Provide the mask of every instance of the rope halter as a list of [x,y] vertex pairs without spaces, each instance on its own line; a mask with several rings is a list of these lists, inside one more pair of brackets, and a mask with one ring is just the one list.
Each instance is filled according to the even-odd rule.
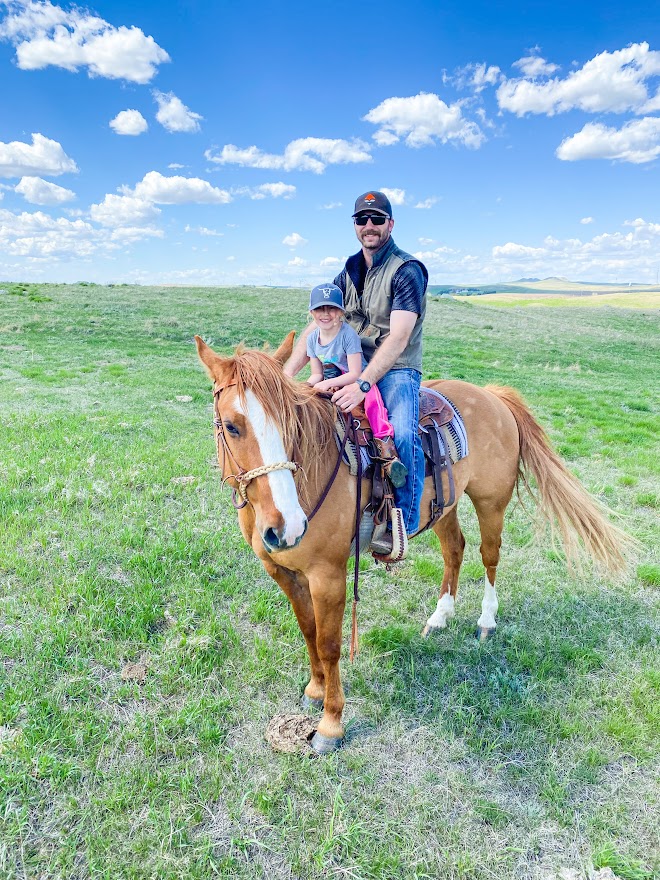
[[298,465],[294,462],[288,461],[267,465],[263,465],[246,472],[241,472],[229,475],[226,479],[234,479],[237,485],[236,487],[244,503],[241,507],[248,502],[247,491],[247,487],[252,480],[258,477],[280,470],[287,470],[294,473],[298,470]]

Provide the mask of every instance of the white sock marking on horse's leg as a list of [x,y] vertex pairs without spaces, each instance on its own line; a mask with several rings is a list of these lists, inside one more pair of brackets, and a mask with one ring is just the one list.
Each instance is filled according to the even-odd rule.
[[496,590],[494,585],[490,583],[487,573],[485,576],[485,586],[484,595],[482,603],[482,613],[477,622],[478,626],[483,629],[492,630],[497,627],[496,616],[498,608],[498,602]]
[[436,609],[428,620],[426,626],[429,628],[446,628],[448,621],[455,616],[454,599],[448,591],[438,601]]
[[[288,470],[278,470],[266,475],[270,487],[274,505],[282,515],[285,523],[284,537],[287,544],[292,546],[304,533],[307,521],[306,516],[300,505],[292,473]],[[280,434],[271,420],[267,419],[263,408],[252,391],[247,389],[246,396],[247,410],[245,414],[250,422],[258,443],[264,465],[274,464],[286,461],[287,457]],[[240,403],[237,399],[236,408],[241,411]]]

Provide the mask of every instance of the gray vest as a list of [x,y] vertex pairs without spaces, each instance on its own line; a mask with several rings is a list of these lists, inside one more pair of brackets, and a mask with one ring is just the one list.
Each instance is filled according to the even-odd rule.
[[[380,261],[377,254],[373,266],[367,269],[363,293],[361,298],[347,270],[346,274],[346,287],[345,296],[346,320],[359,333],[365,358],[369,362],[377,349],[390,333],[390,315],[393,301],[392,280],[395,273],[404,263],[416,259],[400,249],[392,242],[385,247],[389,250]],[[407,346],[390,369],[410,368],[422,372],[422,325],[426,308],[426,291],[422,297],[421,311],[414,326]]]

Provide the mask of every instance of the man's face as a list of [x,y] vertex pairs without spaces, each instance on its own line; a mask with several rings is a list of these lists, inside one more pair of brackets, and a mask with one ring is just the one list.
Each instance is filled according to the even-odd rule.
[[374,252],[380,249],[389,240],[395,222],[391,218],[386,218],[384,225],[375,225],[371,218],[367,221],[366,225],[359,225],[355,222],[358,218],[367,216],[372,212],[367,211],[359,213],[354,220],[354,226],[357,237],[363,249],[370,252]]

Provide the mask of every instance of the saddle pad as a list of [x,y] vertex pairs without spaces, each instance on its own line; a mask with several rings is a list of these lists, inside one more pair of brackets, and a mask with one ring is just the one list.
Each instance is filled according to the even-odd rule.
[[[454,414],[452,418],[448,423],[444,425],[449,449],[444,451],[449,453],[450,461],[454,463],[467,456],[469,452],[467,434],[463,420],[458,409],[448,398],[441,394],[435,389],[432,390],[450,407]],[[439,437],[440,441],[444,446],[443,432],[439,432]]]

